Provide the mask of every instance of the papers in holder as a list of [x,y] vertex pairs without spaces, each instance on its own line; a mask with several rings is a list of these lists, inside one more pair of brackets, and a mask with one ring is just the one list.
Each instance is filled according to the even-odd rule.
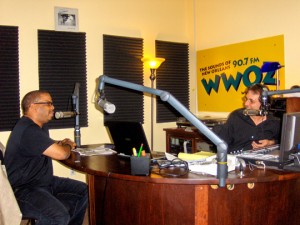
[[77,148],[72,151],[77,152],[82,156],[86,156],[101,155],[107,155],[116,154],[116,151],[113,150],[109,148],[105,147],[105,145],[101,145],[94,148]]
[[[204,161],[197,163],[193,162],[189,163],[189,168],[191,172],[200,173],[204,173],[216,176],[217,174],[217,162],[216,155],[206,158]],[[231,155],[227,155],[227,158],[228,172],[235,170],[236,162],[236,157]]]

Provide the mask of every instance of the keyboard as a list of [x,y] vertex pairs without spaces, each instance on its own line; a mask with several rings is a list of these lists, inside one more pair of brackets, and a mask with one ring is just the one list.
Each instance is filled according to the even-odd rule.
[[237,157],[253,159],[274,159],[278,160],[279,158],[279,145],[273,145],[271,146],[270,146],[254,150],[250,150],[233,152],[233,154],[237,156]]
[[287,171],[291,171],[300,172],[300,166],[299,165],[289,164],[290,165],[286,165],[282,168]]

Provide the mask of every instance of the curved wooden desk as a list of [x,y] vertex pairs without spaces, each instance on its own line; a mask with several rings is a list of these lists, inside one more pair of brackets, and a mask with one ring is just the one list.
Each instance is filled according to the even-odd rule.
[[[294,173],[257,169],[253,171],[246,170],[244,178],[240,178],[235,171],[228,174],[227,184],[234,186],[232,191],[227,188],[217,188],[218,180],[213,176],[194,174],[190,173],[181,178],[164,178],[154,174],[150,176],[130,176],[130,161],[122,159],[115,155],[107,156],[80,157],[73,152],[71,157],[62,163],[72,168],[87,174],[89,189],[89,196],[90,224],[138,225],[191,225],[195,224],[212,225],[237,225],[248,224],[255,225],[264,224],[273,225],[286,224],[293,225],[300,224],[300,173]],[[80,158],[80,163],[75,161]]]

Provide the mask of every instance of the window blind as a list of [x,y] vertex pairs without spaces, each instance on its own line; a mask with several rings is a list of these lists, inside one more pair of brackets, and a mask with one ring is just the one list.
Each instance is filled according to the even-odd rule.
[[[156,57],[161,57],[167,60],[161,65],[157,71],[156,75],[156,88],[162,90],[168,91],[187,108],[189,109],[189,45],[186,43],[181,43],[171,42],[156,40]],[[174,108],[167,103],[162,101],[159,97],[156,97],[157,102],[156,111],[157,115],[156,119],[157,123],[168,122],[172,122],[176,121],[177,117],[181,116]]]
[[[79,32],[63,32],[44,30],[39,30],[38,33],[39,68],[39,85],[41,89],[49,91],[52,97],[56,111],[74,111],[73,107],[72,96],[76,82],[80,84],[79,93],[79,113],[80,111],[79,122],[81,127],[88,127],[87,106],[87,90],[86,67],[86,34]],[[67,118],[58,120],[53,119],[49,124],[49,128],[70,128],[75,126],[75,118]]]
[[[134,83],[143,85],[143,64],[141,61],[143,54],[143,39],[139,38],[126,37],[109,35],[103,35],[103,62],[104,74],[110,77]],[[144,122],[144,118],[143,114],[144,110],[144,106],[143,93],[121,87],[105,84],[105,95],[108,101],[112,102],[116,107],[115,113],[111,114],[105,114],[104,118],[104,122],[112,120],[125,121],[131,121]]]
[[19,32],[18,27],[12,26],[0,26],[0,97],[0,108],[1,106],[0,115],[0,131],[10,131],[20,117],[20,107],[19,74],[19,46],[18,42],[19,36]]

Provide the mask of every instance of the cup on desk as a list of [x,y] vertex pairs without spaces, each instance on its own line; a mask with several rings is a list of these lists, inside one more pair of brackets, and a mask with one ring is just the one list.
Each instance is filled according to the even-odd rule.
[[142,157],[132,156],[130,157],[131,165],[131,174],[134,175],[141,175],[148,176],[150,172],[150,157],[148,156]]

